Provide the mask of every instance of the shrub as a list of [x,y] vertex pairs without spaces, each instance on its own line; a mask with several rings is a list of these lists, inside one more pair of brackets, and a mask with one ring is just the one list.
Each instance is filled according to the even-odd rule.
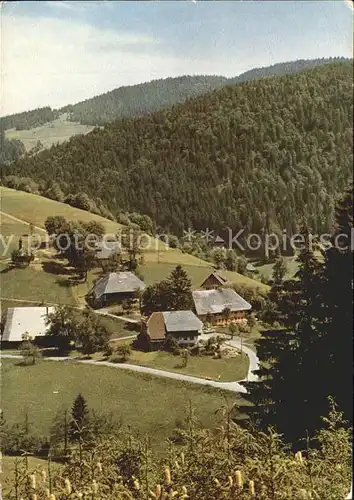
[[179,355],[180,353],[180,349],[178,344],[174,338],[169,335],[167,335],[166,339],[164,342],[163,346],[163,350],[170,352],[175,355]]

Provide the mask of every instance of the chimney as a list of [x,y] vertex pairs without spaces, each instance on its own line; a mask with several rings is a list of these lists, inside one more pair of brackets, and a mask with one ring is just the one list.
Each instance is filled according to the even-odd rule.
[[48,318],[49,311],[48,310],[48,306],[46,306],[46,315]]

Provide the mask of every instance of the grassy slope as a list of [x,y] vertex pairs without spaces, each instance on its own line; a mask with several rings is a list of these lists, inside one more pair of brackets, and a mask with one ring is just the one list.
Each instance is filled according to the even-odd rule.
[[[44,227],[44,222],[47,217],[53,215],[61,215],[72,220],[96,220],[103,223],[108,233],[116,234],[122,226],[116,222],[110,221],[101,217],[43,197],[7,188],[0,187],[1,210],[27,222],[32,222],[35,226]],[[181,263],[190,273],[194,286],[198,286],[212,270],[212,266],[207,262],[176,249],[168,249],[161,243],[152,238],[150,250],[144,253],[145,263],[142,270],[147,283],[160,280],[167,276],[174,266]],[[227,277],[234,283],[264,290],[269,289],[266,285],[234,272],[227,272]],[[78,289],[78,296],[85,295],[88,286],[83,286],[82,292]]]
[[91,131],[95,127],[91,126],[83,125],[79,123],[67,121],[64,113],[60,118],[47,123],[39,127],[33,128],[29,130],[22,130],[18,131],[14,129],[7,130],[5,134],[8,139],[18,139],[22,141],[27,151],[36,146],[38,140],[40,140],[45,148],[49,148],[51,145],[64,142],[74,135],[85,134]]
[[60,284],[60,277],[54,274],[43,272],[41,266],[31,266],[24,269],[15,269],[9,270],[3,268],[0,276],[1,284],[1,297],[8,299],[15,299],[30,300],[49,303],[57,303],[75,305],[75,301],[71,289]]
[[230,358],[214,359],[209,356],[189,356],[187,366],[184,368],[180,367],[181,363],[181,357],[170,354],[165,352],[157,351],[147,353],[133,350],[128,362],[139,365],[199,377],[207,377],[224,382],[239,380],[243,379],[247,374],[249,362],[247,356]]
[[[29,225],[25,224],[15,221],[5,215],[0,215],[1,227],[1,232],[2,238],[0,241],[0,260],[5,259],[11,256],[11,252],[18,247],[19,239],[21,236],[24,246],[28,245],[27,244],[28,239]],[[33,236],[37,235],[41,236],[42,232],[37,230],[33,230]]]
[[[70,407],[74,398],[80,392],[86,397],[89,406],[99,411],[112,412],[115,418],[122,421],[123,425],[130,425],[133,430],[152,436],[155,445],[161,446],[176,426],[176,420],[183,420],[189,399],[196,409],[197,414],[205,426],[215,425],[215,410],[223,405],[225,394],[231,402],[240,397],[227,392],[211,388],[130,372],[116,368],[97,366],[86,366],[61,362],[43,361],[34,366],[20,367],[15,360],[3,359],[2,364],[2,385],[7,388],[2,395],[2,408],[9,424],[21,421],[26,410],[36,431],[46,435],[49,431],[54,414],[62,407]],[[52,391],[59,391],[55,395]]]
[[[293,277],[296,272],[298,268],[298,264],[295,260],[295,257],[285,257],[285,260],[287,265],[287,269],[286,278],[289,279]],[[271,279],[274,265],[274,263],[270,263],[272,264],[265,264],[258,267],[257,268],[260,274],[267,278],[267,279]]]

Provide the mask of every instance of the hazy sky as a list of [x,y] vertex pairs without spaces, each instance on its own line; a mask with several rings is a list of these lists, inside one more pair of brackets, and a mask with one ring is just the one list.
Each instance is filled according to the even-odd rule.
[[337,56],[352,57],[352,28],[353,14],[344,1],[248,1],[185,1],[123,2],[103,0],[80,2],[52,1],[3,3],[1,20],[2,26],[2,74],[1,115],[13,113],[47,105],[58,107],[85,99],[120,86],[144,82],[153,79],[186,74],[215,74],[233,76],[252,68],[295,59]]

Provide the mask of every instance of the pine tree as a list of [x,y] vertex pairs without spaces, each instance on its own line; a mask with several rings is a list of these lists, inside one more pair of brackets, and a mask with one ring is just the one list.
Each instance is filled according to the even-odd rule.
[[179,264],[172,272],[167,281],[169,290],[168,293],[169,293],[168,310],[188,310],[192,308],[193,303],[192,296],[191,281],[186,272]]
[[74,401],[71,411],[71,416],[72,420],[70,424],[69,435],[71,441],[76,441],[83,440],[87,437],[88,433],[89,411],[85,398],[80,394],[78,394]]
[[[353,383],[352,371],[353,359],[353,248],[351,240],[353,228],[353,196],[352,187],[346,191],[336,210],[336,220],[335,229],[332,239],[332,246],[323,252],[324,258],[324,279],[322,291],[324,307],[320,325],[323,345],[321,349],[323,360],[323,370],[324,382],[328,387],[328,391],[335,399],[339,407],[344,413],[346,419],[352,422],[353,410],[352,405]],[[335,239],[340,235],[346,235],[342,237]]]
[[276,261],[273,267],[272,276],[275,284],[281,284],[283,281],[286,275],[287,271],[287,267],[286,262],[284,258],[280,256]]
[[256,406],[250,411],[263,427],[274,424],[279,432],[283,433],[286,439],[294,443],[303,437],[304,428],[312,432],[320,425],[320,416],[327,404],[327,399],[321,387],[321,379],[318,375],[315,353],[318,340],[317,320],[320,315],[321,306],[320,297],[320,274],[321,266],[310,247],[308,228],[304,227],[303,232],[305,243],[298,257],[299,269],[293,280],[286,281],[279,287],[277,299],[277,312],[282,328],[265,332],[257,344],[257,352],[262,366],[256,375],[261,377],[261,381],[244,383],[249,392],[246,397]]

